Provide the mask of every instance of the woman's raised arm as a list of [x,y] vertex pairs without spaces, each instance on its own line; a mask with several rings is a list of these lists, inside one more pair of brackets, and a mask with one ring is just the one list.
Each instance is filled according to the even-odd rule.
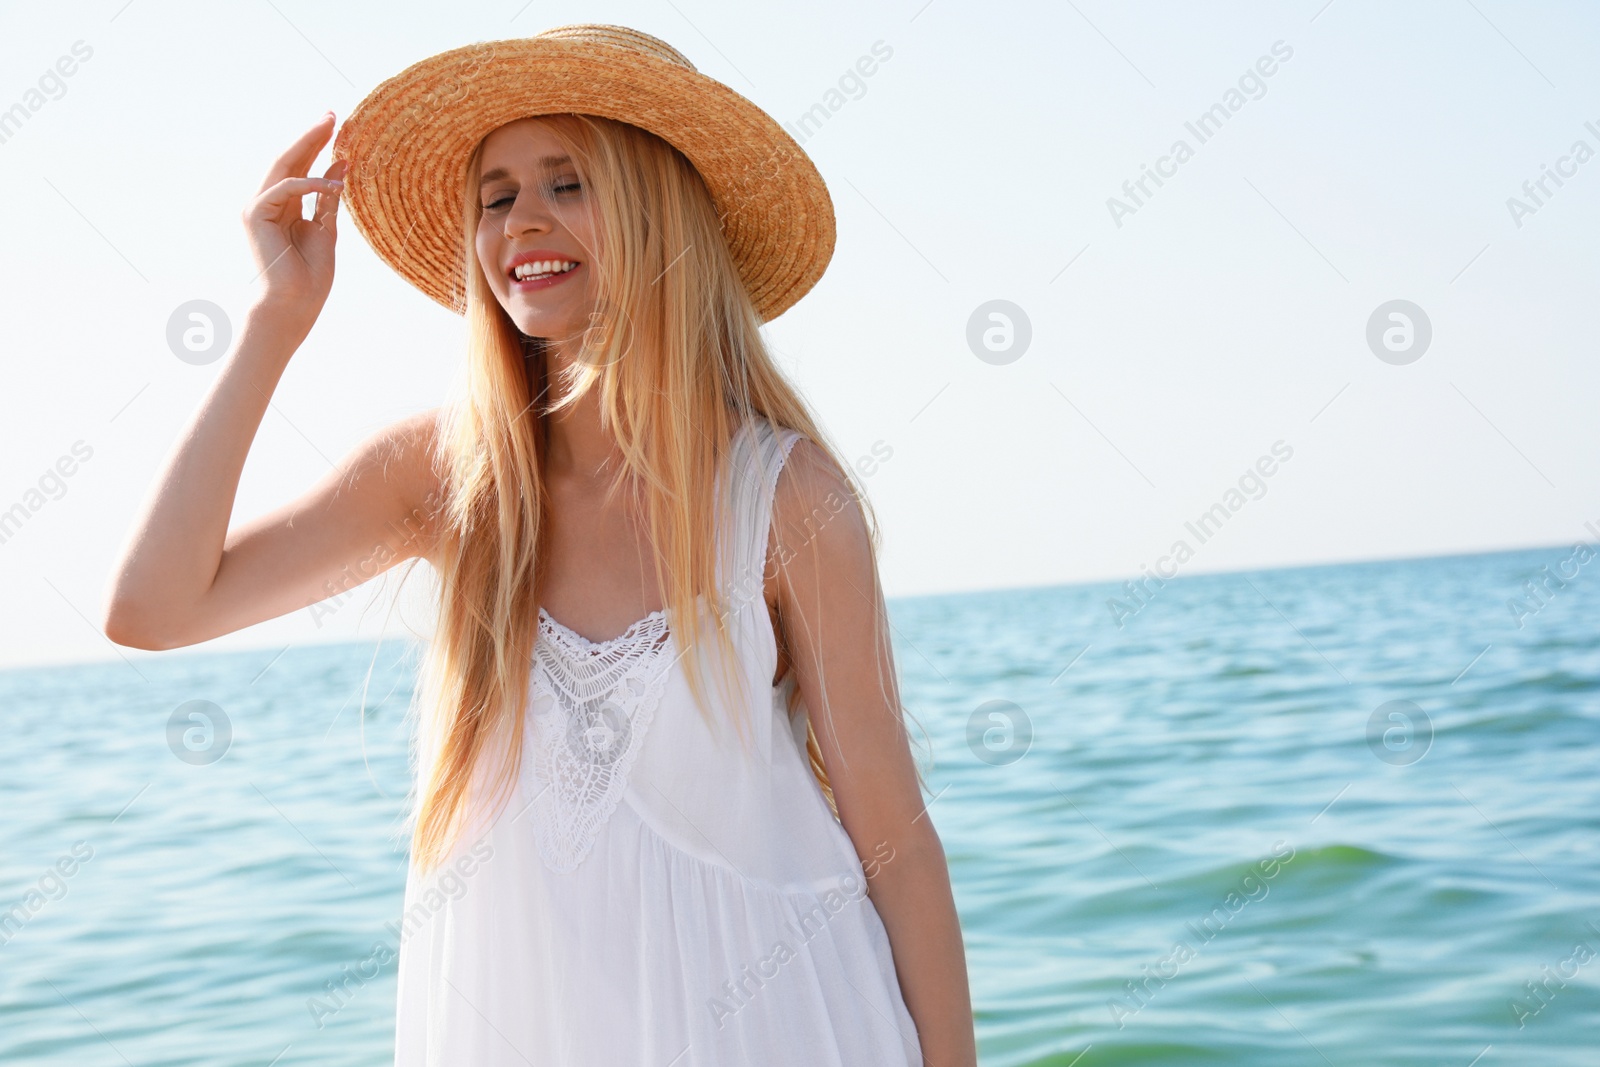
[[[409,556],[426,555],[431,546],[428,520],[438,492],[430,460],[435,413],[429,412],[400,421],[367,439],[301,498],[235,529],[228,529],[243,464],[283,370],[316,321],[331,287],[340,162],[319,179],[305,175],[333,130],[331,113],[294,143],[272,166],[259,193],[242,214],[263,280],[262,291],[247,313],[236,345],[173,451],[125,545],[104,600],[102,626],[109,639],[132,648],[165,649],[197,643],[314,603],[364,580]],[[318,193],[313,219],[302,218],[301,197]]]

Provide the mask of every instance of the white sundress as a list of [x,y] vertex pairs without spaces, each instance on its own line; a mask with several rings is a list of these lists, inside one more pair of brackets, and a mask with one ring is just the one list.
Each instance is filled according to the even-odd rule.
[[541,611],[522,769],[514,793],[485,833],[481,821],[438,872],[408,875],[399,940],[396,1067],[747,1067],[922,1067],[916,1027],[903,1001],[885,928],[869,896],[862,862],[808,767],[804,707],[790,720],[785,707],[794,673],[773,687],[778,650],[761,590],[775,484],[798,433],[756,416],[735,432],[726,470],[734,475],[717,574],[735,610],[729,620],[745,692],[758,694],[750,725],[755,756],[741,746],[712,673],[715,645],[700,654],[718,727],[709,730],[691,697],[664,610],[645,616],[612,640],[590,642]]

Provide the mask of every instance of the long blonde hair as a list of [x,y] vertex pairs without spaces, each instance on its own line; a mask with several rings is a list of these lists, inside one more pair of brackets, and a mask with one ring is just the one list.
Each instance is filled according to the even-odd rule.
[[[443,861],[481,800],[491,814],[503,806],[521,762],[525,713],[547,543],[546,416],[597,387],[603,420],[624,459],[607,495],[639,489],[670,628],[682,650],[700,647],[699,596],[711,602],[725,692],[733,659],[727,615],[732,609],[716,586],[716,476],[741,421],[758,414],[819,444],[856,488],[849,472],[765,347],[760,320],[728,250],[715,204],[692,162],[664,140],[629,124],[588,115],[545,116],[566,146],[596,212],[596,308],[578,357],[562,370],[560,390],[552,390],[543,340],[524,336],[496,300],[475,254],[482,144],[473,151],[463,189],[467,347],[460,396],[442,408],[435,462],[442,481],[435,556],[439,574],[437,622],[421,669],[413,707],[418,717],[412,859],[425,870]],[[808,762],[831,808],[838,811],[808,714]],[[708,715],[697,656],[683,655],[688,683],[703,717]],[[881,535],[869,500],[856,490],[868,524],[874,572]],[[891,707],[902,716],[891,662],[879,671]],[[563,396],[553,408],[545,404],[552,391]]]

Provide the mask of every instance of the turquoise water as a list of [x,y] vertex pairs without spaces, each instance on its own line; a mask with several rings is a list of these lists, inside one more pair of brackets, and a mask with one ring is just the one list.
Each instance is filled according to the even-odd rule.
[[[1600,1064],[1600,561],[1564,565],[1572,580],[1528,599],[1523,581],[1569,551],[1545,550],[1184,578],[1157,588],[1142,606],[1113,584],[896,600],[891,606],[905,698],[932,741],[932,815],[945,843],[962,912],[984,1065]],[[174,652],[158,659],[0,673],[6,756],[0,802],[0,918],[0,1062],[7,1064],[381,1064],[392,1055],[394,968],[386,952],[405,876],[399,824],[406,784],[403,720],[416,653],[397,641],[216,655]],[[188,700],[213,700],[231,722],[231,737],[177,734],[169,747],[168,718]],[[1124,601],[1120,629],[1106,601]],[[1524,598],[1520,625],[1507,600]]]

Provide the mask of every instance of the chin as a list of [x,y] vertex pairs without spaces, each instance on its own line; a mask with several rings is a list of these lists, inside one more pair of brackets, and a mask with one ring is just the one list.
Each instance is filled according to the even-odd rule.
[[499,302],[508,319],[523,333],[531,336],[542,335],[552,328],[552,315],[531,310],[525,305],[502,298]]

